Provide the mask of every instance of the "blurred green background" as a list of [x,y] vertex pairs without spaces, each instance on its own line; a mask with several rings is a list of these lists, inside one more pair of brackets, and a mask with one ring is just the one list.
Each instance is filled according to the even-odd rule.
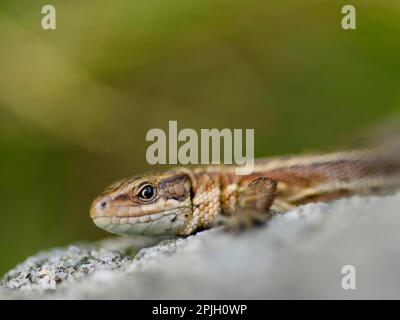
[[[95,240],[109,235],[93,226],[87,211],[91,200],[111,182],[122,177],[154,169],[145,162],[146,132],[155,127],[166,129],[170,120],[178,120],[178,128],[254,128],[256,155],[260,156],[314,149],[330,149],[344,144],[348,139],[399,111],[400,87],[400,1],[350,1],[357,8],[357,30],[344,31],[341,27],[341,7],[349,1],[197,0],[129,0],[67,1],[1,0],[0,8],[0,275],[35,251],[80,240]],[[57,8],[57,30],[45,31],[41,28],[41,7],[51,3]]]

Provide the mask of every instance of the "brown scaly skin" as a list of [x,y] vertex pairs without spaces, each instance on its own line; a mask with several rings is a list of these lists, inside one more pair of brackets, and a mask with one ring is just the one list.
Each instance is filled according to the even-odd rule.
[[189,235],[200,229],[209,228],[215,225],[216,221],[228,222],[228,225],[251,225],[257,222],[264,222],[271,216],[271,212],[284,212],[297,206],[312,202],[326,202],[348,196],[386,193],[400,188],[400,161],[371,151],[361,151],[291,157],[279,157],[256,160],[254,171],[251,175],[241,176],[235,174],[235,166],[220,165],[192,168],[183,167],[168,171],[132,177],[114,184],[94,200],[91,207],[90,214],[96,225],[112,233],[136,235]]

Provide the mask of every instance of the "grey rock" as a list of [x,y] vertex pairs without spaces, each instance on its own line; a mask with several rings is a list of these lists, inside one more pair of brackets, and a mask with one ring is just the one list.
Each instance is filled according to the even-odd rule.
[[[334,202],[330,204],[310,204],[273,218],[266,226],[237,235],[229,234],[220,229],[205,231],[189,237],[168,240],[134,238],[115,238],[92,244],[78,244],[64,248],[43,251],[23,262],[4,276],[0,284],[0,298],[86,299],[98,299],[110,298],[119,299],[217,299],[318,298],[322,299],[333,298],[400,298],[400,194],[384,197],[355,197]],[[356,274],[356,290],[346,290],[342,288],[342,268],[347,265],[355,266]]]

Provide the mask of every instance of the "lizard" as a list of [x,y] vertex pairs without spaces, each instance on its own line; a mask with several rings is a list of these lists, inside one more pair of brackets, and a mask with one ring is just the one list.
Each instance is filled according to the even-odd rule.
[[385,194],[400,188],[400,160],[377,150],[360,150],[308,155],[274,157],[256,159],[253,172],[248,175],[236,175],[236,165],[212,165],[193,167],[179,167],[160,172],[138,175],[118,181],[110,186],[92,202],[90,209],[90,215],[96,225],[109,232],[124,235],[172,236],[187,236],[202,230],[223,224],[234,230],[241,230],[256,225],[263,224],[276,214],[284,213],[293,208],[312,202],[327,202],[354,195]]

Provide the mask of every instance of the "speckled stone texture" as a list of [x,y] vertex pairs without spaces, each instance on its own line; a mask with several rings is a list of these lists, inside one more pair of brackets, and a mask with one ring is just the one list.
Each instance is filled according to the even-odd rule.
[[[237,235],[228,234],[219,229],[203,232],[190,237],[163,241],[155,245],[155,240],[128,238],[116,238],[93,244],[78,244],[64,248],[47,250],[29,258],[3,277],[0,287],[0,298],[82,299],[86,298],[161,299],[220,298],[224,299],[311,298],[400,298],[400,194],[392,196],[377,198],[373,197],[365,198],[356,197],[342,200],[329,204],[311,204],[289,212],[285,215],[275,217],[264,227]],[[343,276],[341,272],[344,265],[353,265],[356,270],[356,290],[343,290],[341,284]]]

